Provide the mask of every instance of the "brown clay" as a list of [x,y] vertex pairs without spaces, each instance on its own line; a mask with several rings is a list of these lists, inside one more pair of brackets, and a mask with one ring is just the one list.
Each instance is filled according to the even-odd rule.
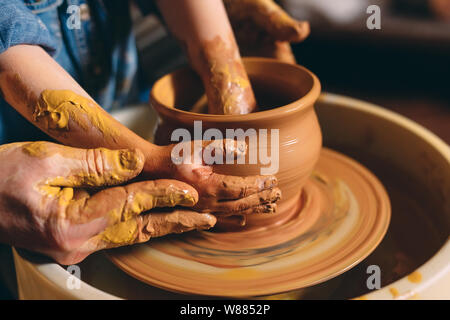
[[[221,230],[216,229],[211,232],[200,232],[162,239],[151,244],[121,249],[109,255],[113,262],[128,273],[149,284],[178,292],[218,296],[247,297],[275,294],[310,286],[327,280],[347,270],[369,255],[374,250],[386,233],[390,219],[390,203],[386,191],[376,177],[355,161],[333,151],[321,148],[321,134],[313,107],[320,91],[320,84],[316,77],[305,68],[268,59],[254,58],[245,60],[246,68],[264,111],[238,116],[199,114],[183,111],[190,108],[202,93],[196,86],[195,77],[189,70],[182,70],[162,78],[154,85],[151,100],[162,120],[156,132],[155,141],[167,144],[173,128],[192,128],[194,120],[202,120],[205,128],[234,128],[279,129],[280,145],[280,164],[277,176],[283,197],[276,214],[256,214],[247,216],[247,225],[241,228],[242,219],[218,219]],[[244,176],[251,174],[259,174],[259,165],[220,165],[214,169],[228,174]]]
[[297,198],[296,205],[292,215],[284,222],[244,231],[224,232],[200,232],[156,240],[149,244],[120,249],[109,254],[113,262],[128,273],[149,284],[176,292],[217,296],[240,297],[250,297],[275,294],[302,288],[325,281],[347,270],[370,254],[380,242],[387,230],[390,219],[390,208],[388,196],[380,182],[366,169],[351,159],[327,149],[323,149],[312,178],[306,182],[301,197]]
[[[225,129],[254,129],[259,133],[259,129],[267,129],[269,142],[271,137],[271,129],[279,129],[279,168],[277,176],[282,194],[277,213],[269,215],[253,215],[247,217],[247,229],[274,223],[279,223],[290,218],[303,186],[309,177],[318,159],[321,147],[321,133],[313,106],[320,93],[320,83],[316,76],[303,67],[263,58],[246,58],[244,63],[262,111],[244,115],[215,115],[187,112],[203,93],[201,83],[196,75],[188,69],[179,70],[162,78],[156,82],[151,93],[151,102],[162,120],[155,133],[155,142],[162,145],[171,143],[170,138],[174,129],[181,128],[192,130],[195,121],[202,120],[203,130],[210,128],[218,128],[225,134]],[[214,166],[214,170],[219,173],[239,176],[260,175],[260,169],[268,166],[259,164],[223,165]],[[224,219],[219,219],[222,223],[217,224],[224,226]],[[268,143],[268,155],[272,152]],[[248,154],[253,152],[249,149]]]
[[199,70],[202,77],[208,99],[208,110],[210,114],[245,114],[250,113],[256,110],[256,101],[251,86],[240,57],[238,54],[238,49],[232,35],[229,35],[230,40],[224,41],[220,35],[209,41],[204,41],[200,59],[203,61],[205,66],[203,70]]
[[[222,0],[197,1],[177,0],[169,1],[158,0],[157,3],[171,31],[184,47],[192,67],[202,78],[208,100],[209,114],[245,114],[256,110],[255,98],[243,66],[238,48]],[[174,6],[178,10],[173,10]]]

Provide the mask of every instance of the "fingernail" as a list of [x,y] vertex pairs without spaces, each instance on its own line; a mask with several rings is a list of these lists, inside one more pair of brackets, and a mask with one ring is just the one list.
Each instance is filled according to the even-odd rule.
[[210,214],[200,214],[202,219],[202,224],[198,225],[197,228],[203,230],[208,229],[212,227],[216,224],[217,220],[218,219],[214,216]]
[[184,191],[180,193],[180,199],[177,203],[182,206],[188,206],[190,207],[196,204],[196,199],[185,190],[182,190]]

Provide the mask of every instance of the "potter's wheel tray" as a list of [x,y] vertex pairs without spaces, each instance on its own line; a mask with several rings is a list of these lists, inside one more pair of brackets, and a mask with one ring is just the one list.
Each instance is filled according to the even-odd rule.
[[376,177],[358,163],[343,155],[328,149],[323,149],[315,171],[305,186],[295,212],[287,222],[278,225],[245,231],[223,233],[211,231],[194,232],[151,240],[149,243],[115,249],[108,252],[109,258],[120,268],[142,282],[168,290],[183,293],[213,296],[244,297],[265,296],[295,290],[323,282],[336,276],[355,266],[372,252],[384,237],[390,221],[390,203],[386,192]]

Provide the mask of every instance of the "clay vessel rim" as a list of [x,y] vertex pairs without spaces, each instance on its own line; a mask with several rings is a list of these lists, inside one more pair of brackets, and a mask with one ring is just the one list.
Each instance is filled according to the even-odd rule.
[[180,68],[171,73],[165,75],[157,80],[152,87],[150,94],[150,103],[159,113],[170,118],[179,117],[184,120],[189,121],[204,119],[216,122],[233,123],[233,122],[271,120],[282,117],[285,117],[313,106],[320,94],[321,90],[321,85],[317,76],[306,68],[300,65],[295,65],[279,61],[273,58],[251,57],[243,58],[244,63],[251,63],[274,64],[287,65],[307,74],[312,79],[312,85],[310,90],[300,98],[288,104],[273,109],[246,114],[238,115],[223,115],[196,113],[183,110],[168,106],[159,99],[157,92],[161,82],[175,73],[191,69],[188,67]]

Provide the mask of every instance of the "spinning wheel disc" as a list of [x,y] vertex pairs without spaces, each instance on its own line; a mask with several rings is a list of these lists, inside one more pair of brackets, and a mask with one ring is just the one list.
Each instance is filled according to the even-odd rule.
[[109,258],[121,269],[132,276],[148,284],[172,291],[189,294],[229,297],[248,297],[270,295],[299,289],[326,281],[350,269],[370,254],[380,242],[386,233],[390,219],[390,203],[387,193],[379,181],[363,166],[343,155],[328,149],[323,149],[314,173],[305,186],[294,215],[285,223],[252,230],[235,232],[219,232],[209,231],[193,232],[153,239],[148,243],[115,249],[108,251]]

